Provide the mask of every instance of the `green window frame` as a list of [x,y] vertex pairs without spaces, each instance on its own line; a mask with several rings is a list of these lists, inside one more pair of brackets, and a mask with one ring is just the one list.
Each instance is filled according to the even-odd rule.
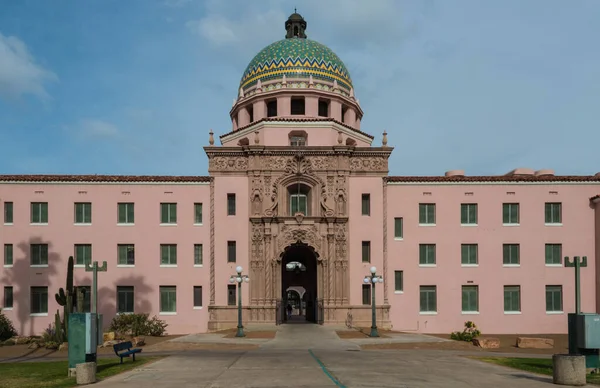
[[4,223],[7,224],[12,224],[13,222],[13,213],[14,207],[13,202],[4,202]]
[[177,244],[160,244],[161,254],[161,265],[172,266],[177,265]]
[[370,194],[367,193],[363,193],[361,197],[361,214],[364,216],[370,216]]
[[176,286],[159,286],[160,296],[160,313],[176,313],[177,309],[176,304],[177,295]]
[[30,244],[30,260],[31,266],[48,266],[48,244]]
[[227,262],[231,263],[235,263],[237,254],[236,253],[236,241],[228,241],[227,244]]
[[82,266],[86,266],[92,262],[92,244],[74,244],[75,258],[75,265]]
[[546,293],[546,312],[563,312],[563,308],[562,285],[547,285],[545,295]]
[[194,265],[197,266],[202,266],[203,264],[203,244],[194,244]]
[[372,299],[371,292],[372,292],[370,284],[362,284],[362,304],[366,306],[371,304]]
[[370,241],[362,241],[362,262],[365,263],[370,263],[371,261],[371,246]]
[[134,286],[117,286],[117,314],[123,314],[134,313],[135,307],[135,293]]
[[562,224],[562,203],[556,202],[549,202],[545,204],[545,224]]
[[197,225],[202,225],[203,223],[203,204],[201,203],[194,203],[194,224]]
[[471,203],[461,204],[461,225],[477,225],[478,221],[478,205]]
[[461,244],[461,265],[478,265],[478,244]]
[[118,244],[117,248],[118,250],[118,266],[135,266],[135,244]]
[[436,204],[428,203],[420,203],[419,206],[419,225],[436,225]]
[[117,224],[134,224],[135,210],[134,203],[128,202],[118,203],[118,217]]
[[519,203],[503,203],[503,224],[512,225],[516,225],[520,224],[520,208]]
[[193,307],[196,308],[201,308],[203,305],[203,299],[202,286],[193,286]]
[[504,312],[521,312],[521,291],[520,286],[504,286]]
[[470,285],[466,286],[462,285],[462,312],[479,312],[478,295],[478,285]]
[[419,265],[436,265],[436,244],[419,244]]
[[509,243],[511,244],[503,244],[503,265],[520,265],[520,244]]
[[290,215],[293,216],[297,213],[301,213],[305,216],[308,215],[307,210],[307,195],[303,194],[290,194]]
[[228,285],[227,286],[227,302],[229,306],[234,306],[237,304],[236,297],[236,285],[232,285],[230,284]]
[[4,244],[4,266],[13,266],[14,261],[13,252],[13,244]]
[[3,309],[12,309],[14,305],[14,296],[13,287],[11,286],[4,286],[3,307]]
[[74,205],[75,210],[74,211],[74,224],[92,224],[92,203],[86,202],[76,202]]
[[394,219],[394,238],[397,239],[403,239],[403,218],[401,217],[397,217],[395,218]]
[[545,265],[558,265],[562,266],[562,244],[554,243],[545,244]]
[[235,216],[236,214],[236,194],[234,193],[228,193],[227,196],[227,215],[230,216]]
[[48,287],[30,287],[30,314],[48,314]]
[[177,203],[160,203],[161,215],[161,224],[177,224]]
[[31,224],[48,224],[48,202],[31,202]]
[[398,270],[394,271],[394,288],[395,292],[403,292],[403,270]]
[[419,294],[420,298],[420,313],[432,313],[437,312],[437,286],[433,285],[434,286],[420,286]]

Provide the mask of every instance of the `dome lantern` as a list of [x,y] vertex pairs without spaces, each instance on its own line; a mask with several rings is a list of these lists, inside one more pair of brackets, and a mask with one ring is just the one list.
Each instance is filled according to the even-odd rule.
[[302,16],[296,12],[296,9],[294,9],[294,13],[291,15],[285,23],[285,28],[287,32],[286,39],[297,38],[307,39],[305,32],[307,26],[306,22]]

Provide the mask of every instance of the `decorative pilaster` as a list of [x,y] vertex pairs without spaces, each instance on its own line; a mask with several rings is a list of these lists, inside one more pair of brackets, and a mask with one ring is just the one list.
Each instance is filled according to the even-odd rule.
[[215,218],[214,213],[214,196],[215,189],[214,182],[214,178],[211,178],[210,183],[210,266],[210,305],[215,305],[215,227],[214,222]]
[[388,235],[387,228],[388,223],[387,222],[387,181],[385,178],[382,180],[383,184],[383,271],[384,281],[383,285],[384,289],[384,305],[390,304],[388,302],[388,285],[389,281],[388,272],[387,244],[387,239]]

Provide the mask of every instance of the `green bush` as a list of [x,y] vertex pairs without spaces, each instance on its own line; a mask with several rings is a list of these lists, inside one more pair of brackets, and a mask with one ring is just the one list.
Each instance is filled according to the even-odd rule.
[[169,325],[164,321],[159,319],[155,316],[150,319],[148,314],[121,314],[113,318],[110,327],[110,331],[126,335],[139,336],[162,336],[166,334],[166,327]]
[[2,313],[1,308],[0,310],[0,341],[4,341],[9,339],[15,336],[17,336],[17,333],[11,321]]
[[465,322],[465,329],[461,332],[458,331],[451,333],[451,339],[456,340],[470,342],[474,339],[481,335],[481,332],[477,328],[474,322],[470,321]]

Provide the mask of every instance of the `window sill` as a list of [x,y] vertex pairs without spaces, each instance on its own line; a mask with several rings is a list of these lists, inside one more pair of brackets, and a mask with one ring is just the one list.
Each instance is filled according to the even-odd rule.
[[177,266],[177,264],[161,264],[160,267],[163,268],[176,268]]
[[520,267],[520,264],[503,264],[503,267],[508,268],[515,268]]
[[203,223],[194,223],[193,226],[203,226]]
[[84,268],[87,266],[80,264],[76,264],[75,263],[74,268]]
[[13,307],[4,307],[3,306],[2,311],[12,311],[13,309]]
[[119,264],[118,263],[117,268],[134,268],[135,266],[136,265],[123,264]]
[[476,264],[461,264],[461,267],[470,268],[478,267],[480,265]]
[[394,241],[402,241],[404,240],[403,237],[394,237]]
[[461,311],[461,314],[464,315],[478,315],[481,313],[478,311]]
[[436,312],[431,311],[433,312],[419,312],[420,315],[436,315],[439,313],[435,311]]
[[33,264],[29,266],[32,268],[48,268],[48,265],[47,264],[35,265],[34,266]]
[[90,226],[93,224],[89,223],[75,223],[72,225],[77,226]]
[[462,224],[461,222],[461,227],[476,227],[479,225],[477,224]]
[[13,266],[13,264],[4,264],[3,267],[6,268],[12,268]]
[[30,226],[48,226],[48,223],[30,223]]
[[545,226],[555,226],[553,227],[563,226],[563,224],[561,223],[545,223]]
[[117,312],[116,315],[129,315],[134,314],[133,310],[132,312]]
[[561,264],[545,264],[546,267],[550,267],[561,268],[564,266]]
[[562,311],[546,311],[546,314],[549,315],[560,315],[565,313]]
[[403,291],[394,291],[394,294],[402,294],[405,292]]
[[521,313],[521,311],[504,311],[504,314],[507,315],[520,315]]
[[199,310],[203,309],[203,306],[195,306],[194,305],[193,310]]
[[435,264],[419,264],[419,267],[427,268],[431,268],[436,267],[438,266]]
[[508,227],[517,227],[521,225],[518,223],[503,223],[503,226]]
[[135,226],[135,224],[133,223],[117,223],[117,226]]
[[159,315],[168,316],[172,316],[177,315],[177,312],[159,312]]
[[47,317],[48,315],[48,313],[30,313],[30,317]]
[[197,268],[203,268],[203,265],[201,264],[194,264],[194,267]]
[[423,224],[419,223],[419,226],[422,227],[435,227],[436,225],[435,223],[431,224]]
[[11,226],[15,224],[11,223],[5,223],[2,225],[7,226]]
[[159,226],[164,227],[173,227],[177,226],[177,223],[162,223],[160,224],[159,225]]

